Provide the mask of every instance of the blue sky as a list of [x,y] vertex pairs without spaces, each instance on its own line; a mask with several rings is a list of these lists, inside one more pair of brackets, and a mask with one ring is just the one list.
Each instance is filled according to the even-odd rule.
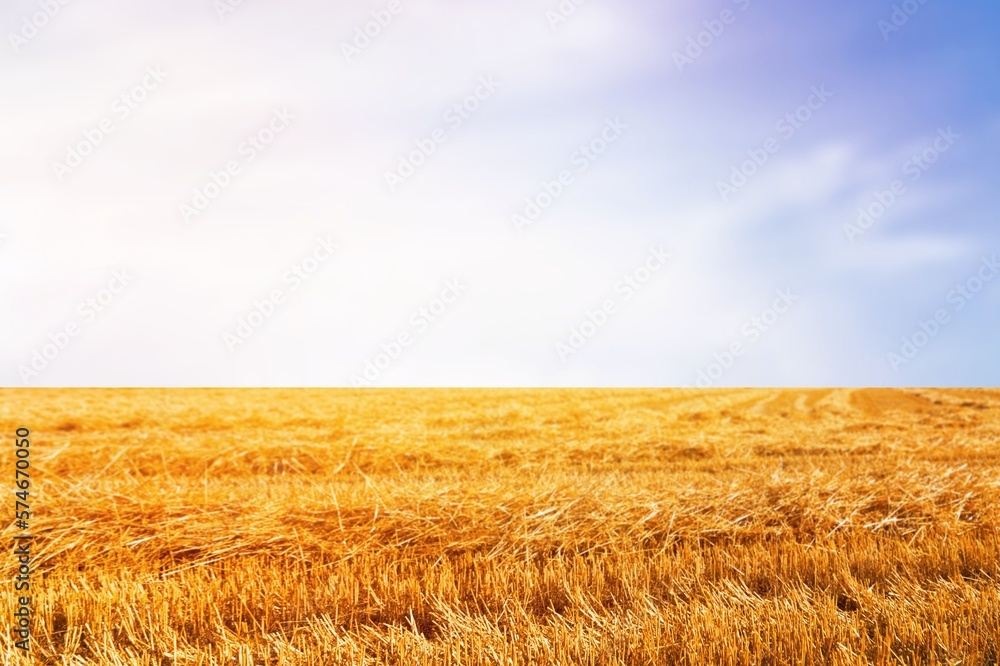
[[[985,2],[638,2],[445,2],[440,0],[344,3],[183,0],[173,3],[80,0],[39,17],[47,3],[17,1],[0,9],[0,83],[5,101],[0,110],[0,304],[10,324],[0,331],[0,372],[6,385],[617,386],[996,385],[1000,279],[995,279],[1000,141],[998,6]],[[859,208],[879,213],[864,230],[857,226]]]

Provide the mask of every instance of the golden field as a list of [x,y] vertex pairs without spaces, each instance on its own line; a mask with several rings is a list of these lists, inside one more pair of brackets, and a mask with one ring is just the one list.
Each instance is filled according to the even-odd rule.
[[7,664],[399,665],[670,664],[999,664],[1000,654],[1000,390],[959,390],[55,390],[0,390],[3,477],[9,490],[4,539],[13,535],[14,430],[22,425],[32,429],[34,657],[26,659],[12,644],[14,557],[7,554],[2,585],[0,662]]

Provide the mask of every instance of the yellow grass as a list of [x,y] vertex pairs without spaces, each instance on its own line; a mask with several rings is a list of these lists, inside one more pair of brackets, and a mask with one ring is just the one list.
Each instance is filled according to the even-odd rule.
[[35,661],[20,657],[8,628],[14,604],[12,555],[5,556],[1,601],[0,661],[7,663],[90,664],[506,664],[997,664],[1000,657],[1000,391],[922,390],[681,391],[635,390],[422,390],[406,391],[176,390],[0,391],[6,538],[12,536],[14,430],[31,427],[35,548]]

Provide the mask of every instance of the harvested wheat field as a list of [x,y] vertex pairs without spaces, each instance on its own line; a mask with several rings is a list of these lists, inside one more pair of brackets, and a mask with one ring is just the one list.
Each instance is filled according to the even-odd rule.
[[[16,390],[0,391],[6,483],[13,489],[14,433],[21,425],[32,429],[33,658],[15,648],[13,630],[2,631],[0,661],[13,664],[452,664],[456,665],[615,664],[998,664],[1000,648],[1000,390]],[[15,560],[8,554],[2,591],[5,622],[11,625]],[[4,529],[14,535],[13,505]]]

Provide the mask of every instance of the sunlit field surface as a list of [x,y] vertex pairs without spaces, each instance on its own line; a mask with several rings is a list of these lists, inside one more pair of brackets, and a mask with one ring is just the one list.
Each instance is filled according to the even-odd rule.
[[13,535],[14,430],[31,428],[35,549],[33,660],[13,646],[14,558],[8,549],[3,569],[0,662],[53,664],[455,664],[650,664],[998,664],[1000,653],[1000,390],[376,390],[0,390],[6,541]]

